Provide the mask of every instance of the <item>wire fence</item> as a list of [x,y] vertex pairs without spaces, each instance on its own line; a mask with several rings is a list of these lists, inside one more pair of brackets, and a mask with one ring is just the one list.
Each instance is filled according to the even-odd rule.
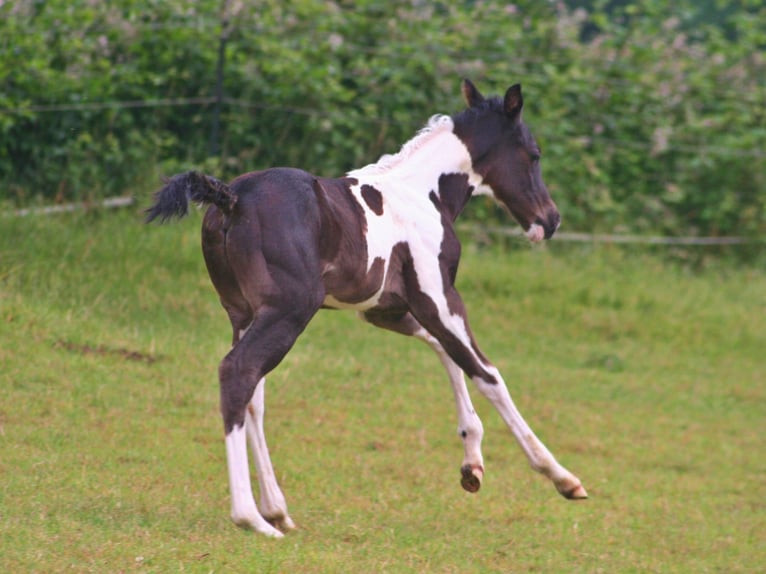
[[[94,102],[84,102],[53,104],[32,104],[8,108],[0,108],[0,113],[22,115],[30,113],[55,113],[147,108],[160,108],[189,106],[208,107],[216,104],[274,112],[332,119],[345,117],[343,112],[334,113],[314,109],[280,105],[263,102],[258,102],[229,97],[192,97],[190,98],[175,98]],[[705,154],[709,155],[766,158],[766,149],[737,149],[730,147],[703,145],[687,145],[678,143],[665,145],[662,151],[692,154]],[[645,140],[610,138],[592,134],[572,137],[584,140],[591,144],[598,143],[631,149],[654,150],[655,142]],[[403,123],[392,118],[365,117],[360,120],[375,125],[400,125]]]
[[[559,242],[610,244],[622,244],[701,247],[710,246],[731,246],[752,244],[756,241],[748,238],[733,236],[709,237],[690,237],[646,236],[631,234],[594,234],[574,232],[556,232],[555,239]],[[133,197],[125,196],[105,199],[94,203],[75,203],[20,209],[3,213],[5,216],[22,217],[47,216],[96,209],[112,209],[136,206],[137,200]],[[458,225],[458,230],[475,236],[486,235],[494,235],[524,239],[526,234],[517,227],[490,226],[473,223],[463,223]]]
[[[575,232],[566,232],[558,231],[555,235],[556,241],[580,243],[633,244],[675,246],[726,246],[752,244],[754,240],[744,237],[731,236],[709,237],[698,237],[688,236],[684,237],[628,234],[595,234]],[[518,228],[499,226],[489,226],[468,223],[457,226],[459,230],[476,235],[500,235],[498,236],[525,238],[524,232]]]
[[216,97],[197,97],[195,98],[172,98],[139,100],[92,102],[65,103],[57,104],[32,104],[8,108],[0,108],[0,113],[23,115],[29,113],[52,113],[78,111],[99,111],[109,109],[155,108],[185,106],[206,106],[216,102]]
[[[233,89],[229,94],[242,93],[245,97],[232,97],[224,92],[225,66],[233,67],[239,49],[258,34],[259,27],[265,26],[255,7],[237,3],[236,15],[228,12],[225,1],[223,12],[204,15],[189,10],[191,16],[165,22],[144,20],[146,14],[121,19],[114,46],[120,46],[126,31],[137,37],[149,37],[165,30],[186,30],[185,40],[204,42],[206,46],[203,71],[197,74],[206,81],[179,92],[177,86],[163,91],[142,85],[140,90],[115,90],[90,92],[90,99],[68,100],[69,95],[56,92],[48,94],[43,90],[31,95],[31,102],[22,104],[23,100],[5,100],[6,107],[0,107],[0,123],[10,115],[11,126],[18,118],[20,126],[41,124],[49,120],[53,126],[63,125],[67,131],[60,147],[73,156],[72,165],[97,165],[96,161],[76,161],[82,158],[101,158],[98,142],[92,145],[88,140],[87,126],[104,118],[118,126],[128,125],[140,134],[147,126],[159,125],[167,116],[195,114],[194,123],[189,125],[178,145],[170,137],[155,145],[177,146],[194,144],[194,160],[203,157],[205,144],[208,140],[206,159],[221,159],[220,164],[228,166],[248,165],[249,144],[241,145],[244,138],[233,127],[236,121],[231,118],[250,115],[265,124],[277,126],[283,135],[297,133],[306,141],[311,141],[314,133],[305,134],[310,130],[321,130],[321,141],[331,129],[341,130],[341,124],[348,128],[347,114],[341,108],[321,109],[301,106],[308,100],[293,98],[283,105],[275,94],[258,102],[258,91],[249,90],[238,92]],[[673,165],[668,171],[670,179],[690,164],[720,165],[730,172],[738,172],[733,166],[751,165],[756,173],[766,157],[766,148],[759,144],[762,140],[762,131],[753,131],[754,136],[739,142],[715,137],[715,130],[708,131],[680,121],[678,130],[664,132],[661,121],[654,125],[653,118],[639,129],[623,129],[623,124],[616,120],[613,128],[605,128],[600,124],[612,125],[598,118],[598,109],[589,113],[586,109],[585,116],[600,120],[573,121],[565,131],[566,147],[578,153],[607,158],[615,164],[627,163],[640,156],[662,156],[656,164]],[[589,70],[587,60],[595,61],[593,51],[582,53],[584,59],[574,60],[563,42],[559,50],[542,50],[525,54],[513,71],[521,74],[521,79],[543,87],[548,83],[557,83],[556,70],[561,70],[567,84],[577,84],[572,90],[587,86],[589,92],[620,98],[635,87],[631,74],[606,74],[597,66]],[[284,49],[306,55],[306,44],[321,49],[363,54],[370,60],[369,66],[385,65],[390,66],[405,62],[413,54],[394,41],[368,45],[340,36],[331,23],[324,26],[303,26],[297,34],[286,34],[279,40]],[[749,83],[750,90],[737,89],[738,84],[719,81],[705,86],[706,102],[713,101],[709,94],[714,93],[720,100],[709,105],[712,110],[723,109],[744,118],[754,117],[756,122],[761,121],[763,102],[766,97],[766,85],[762,78]],[[418,51],[435,60],[449,60],[460,64],[454,70],[480,70],[499,62],[506,63],[507,55],[504,50],[479,50],[474,46],[429,43],[418,44]],[[743,237],[678,238],[560,233],[556,237],[563,241],[688,245],[735,245],[749,242]],[[372,131],[377,130],[380,140],[386,134],[419,128],[425,118],[408,120],[402,115],[397,116],[387,107],[380,106],[384,114],[358,113],[353,121]],[[700,88],[693,81],[674,83],[674,79],[667,76],[682,70],[679,77],[688,69],[683,67],[653,75],[652,88],[675,97],[693,97]],[[45,181],[35,189],[48,191],[48,202],[54,197],[59,201],[75,201],[87,195],[69,191],[88,188],[90,173],[83,167],[66,184],[68,188],[54,196],[56,182]],[[55,35],[76,31],[81,39],[101,42],[100,35],[104,35],[104,51],[111,40],[109,20],[92,22],[86,29],[80,30],[77,23],[72,23],[70,29],[57,29]],[[652,174],[644,182],[643,193],[660,198],[669,192],[662,187],[666,179],[663,174]],[[271,165],[283,160],[273,150],[279,147],[264,144],[255,136],[253,149],[263,154],[263,165]],[[17,211],[18,216],[82,209],[77,203]],[[701,225],[691,228],[714,234],[716,229],[737,233],[750,234],[750,227]],[[762,192],[762,185],[740,185],[735,192],[747,200]],[[333,165],[344,171],[356,156],[352,153],[338,154],[342,159]],[[124,193],[133,187],[119,183],[111,183],[108,193]],[[482,232],[497,235],[514,235],[509,228],[484,228]],[[619,60],[604,59],[601,64],[610,70],[621,65]],[[254,51],[254,57],[268,53],[268,44]],[[123,172],[114,168],[110,182],[116,182]],[[241,69],[229,75],[235,83],[241,80]],[[323,161],[321,149],[307,161]],[[29,166],[32,162],[16,161],[11,168]],[[179,94],[202,94],[197,97],[160,97]],[[151,142],[139,152],[151,156]],[[95,102],[93,98],[107,98],[110,92],[114,100]],[[662,109],[665,99],[658,102],[652,99],[652,105]],[[232,62],[226,64],[227,41]],[[678,181],[698,181],[694,176],[685,180],[678,175]],[[113,74],[118,86],[122,72]],[[21,196],[29,192],[25,189],[13,192]],[[700,102],[694,110],[704,115]],[[115,153],[115,166],[123,156]],[[214,46],[218,48],[217,62],[213,54]],[[316,163],[309,163],[308,168],[318,169]],[[177,111],[161,111],[169,108],[183,108]],[[146,94],[146,99],[129,99]],[[628,100],[627,108],[635,105],[634,101]],[[334,133],[329,140],[342,138]],[[74,138],[79,135],[82,125],[82,140]],[[134,113],[128,110],[149,110]],[[672,199],[679,203],[677,193]],[[760,74],[750,74],[754,78],[759,78]],[[751,177],[758,182],[763,180],[758,177]],[[54,34],[51,30],[40,34]],[[246,150],[240,155],[236,155],[241,149]],[[729,189],[724,185],[718,185],[722,189]],[[611,177],[609,172],[604,179]]]

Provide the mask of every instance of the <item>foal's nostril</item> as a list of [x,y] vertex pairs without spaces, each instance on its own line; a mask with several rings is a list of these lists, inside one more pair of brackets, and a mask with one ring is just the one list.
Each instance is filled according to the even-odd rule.
[[561,221],[561,217],[558,211],[556,211],[550,218],[552,230],[551,235],[559,228]]
[[540,223],[543,227],[545,231],[545,239],[550,239],[556,231],[560,225],[561,219],[560,215],[558,211],[554,211],[547,216],[547,221],[543,222],[541,221]]

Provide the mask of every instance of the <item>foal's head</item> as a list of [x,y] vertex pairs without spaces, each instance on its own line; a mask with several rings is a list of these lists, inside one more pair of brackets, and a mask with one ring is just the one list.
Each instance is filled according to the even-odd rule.
[[533,136],[521,118],[523,103],[521,86],[517,84],[509,88],[503,98],[484,98],[470,81],[464,79],[461,90],[469,109],[453,117],[455,132],[466,145],[471,155],[474,171],[483,178],[483,185],[488,187],[495,199],[507,208],[533,241],[550,238],[559,226],[560,216],[555,204],[552,200],[543,181],[539,164],[541,151]]

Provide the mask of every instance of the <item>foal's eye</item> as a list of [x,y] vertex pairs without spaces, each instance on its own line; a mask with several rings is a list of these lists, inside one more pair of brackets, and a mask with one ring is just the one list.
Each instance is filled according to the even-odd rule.
[[530,158],[533,162],[537,162],[540,160],[541,156],[542,155],[538,152],[534,152],[530,154]]

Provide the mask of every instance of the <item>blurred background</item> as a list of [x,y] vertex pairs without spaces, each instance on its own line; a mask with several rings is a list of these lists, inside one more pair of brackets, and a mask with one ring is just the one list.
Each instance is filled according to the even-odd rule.
[[[225,179],[249,170],[289,164],[329,177],[374,161],[382,154],[396,151],[435,113],[457,113],[462,107],[460,79],[469,76],[486,95],[502,93],[512,82],[524,84],[526,119],[544,149],[543,175],[564,216],[562,231],[757,238],[766,234],[766,9],[760,0],[654,0],[482,1],[360,0],[348,1],[129,0],[0,0],[0,206],[6,209],[146,194],[156,188],[160,176],[198,167]],[[487,224],[498,216],[493,206],[475,201],[469,217]]]

